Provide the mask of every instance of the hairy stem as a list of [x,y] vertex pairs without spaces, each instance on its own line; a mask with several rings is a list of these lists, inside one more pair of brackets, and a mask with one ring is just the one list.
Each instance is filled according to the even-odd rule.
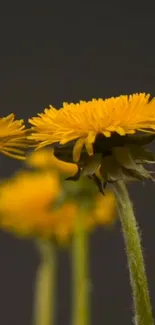
[[123,181],[122,180],[115,183],[115,191],[117,199],[119,213],[125,242],[126,250],[127,257],[130,276],[130,281],[132,289],[134,306],[135,318],[135,325],[152,325],[154,324],[151,305],[150,301],[148,288],[143,256],[142,252],[140,236],[138,230],[132,206],[127,190]]

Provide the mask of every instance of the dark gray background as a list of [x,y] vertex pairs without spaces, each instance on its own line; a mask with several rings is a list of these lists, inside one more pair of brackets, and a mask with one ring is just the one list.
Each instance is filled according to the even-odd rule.
[[[12,112],[16,113],[17,118],[26,118],[35,115],[50,104],[60,107],[63,101],[69,101],[88,100],[94,97],[106,97],[137,92],[149,92],[155,97],[155,53],[154,26],[155,16],[152,4],[148,2],[147,7],[141,3],[132,6],[130,2],[108,2],[91,4],[87,2],[66,2],[57,1],[53,6],[35,7],[22,4],[23,8],[16,7],[21,13],[15,10],[13,1],[12,7],[6,5],[6,15],[0,16],[0,116],[6,115]],[[91,271],[94,288],[92,295],[92,325],[132,324],[132,302],[123,241],[119,223],[112,231],[97,230],[90,240],[90,255]],[[7,234],[0,233],[0,324],[5,325],[31,325],[33,282],[35,278],[35,273],[39,260],[32,243],[18,240]],[[131,186],[131,193],[138,220],[142,230],[145,257],[152,301],[155,306],[155,185],[147,181],[144,187],[140,183]],[[57,325],[69,325],[69,305],[71,298],[70,276],[69,272],[70,254],[59,249],[59,273],[58,318]],[[0,157],[0,176],[9,176],[21,163],[5,157]]]

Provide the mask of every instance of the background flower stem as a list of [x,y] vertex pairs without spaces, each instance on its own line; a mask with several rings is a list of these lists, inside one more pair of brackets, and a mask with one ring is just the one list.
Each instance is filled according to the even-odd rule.
[[55,271],[56,266],[55,255],[55,249],[52,245],[52,243],[47,241],[48,242],[42,241],[41,240],[37,242],[37,247],[39,251],[40,255],[41,261],[36,273],[36,282],[34,298],[34,316],[33,325],[53,325],[55,320],[54,321],[54,316],[55,308],[54,303],[56,299],[55,294]]
[[90,324],[89,305],[89,285],[90,285],[88,276],[88,267],[89,269],[88,260],[88,235],[86,230],[84,230],[83,223],[83,219],[84,217],[81,211],[81,214],[77,216],[75,233],[73,237],[72,252],[72,263],[73,285],[73,289],[72,312],[72,325],[86,325]]
[[116,182],[114,186],[117,199],[118,207],[125,243],[127,256],[130,275],[130,280],[132,289],[134,305],[135,319],[135,325],[152,325],[154,324],[151,305],[149,295],[147,282],[144,263],[141,246],[140,237],[137,226],[132,206],[127,190],[123,181]]

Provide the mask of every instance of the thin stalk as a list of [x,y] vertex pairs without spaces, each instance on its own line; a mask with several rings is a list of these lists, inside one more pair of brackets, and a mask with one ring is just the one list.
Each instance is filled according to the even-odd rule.
[[88,236],[87,231],[84,230],[83,225],[83,219],[84,217],[82,213],[78,216],[76,222],[76,227],[75,232],[73,237],[72,252],[72,262],[73,284],[73,291],[72,314],[72,325],[90,325],[89,304],[89,291],[88,258]]
[[130,276],[130,281],[132,289],[133,299],[134,304],[135,322],[136,325],[153,325],[154,323],[151,306],[146,275],[140,237],[138,229],[131,202],[125,185],[123,180],[116,182],[114,186],[117,199],[119,213],[120,215],[120,219],[122,227],[126,249],[126,251]]
[[41,241],[37,243],[37,247],[39,251],[41,259],[36,275],[36,282],[34,300],[34,320],[33,324],[36,325],[53,325],[55,320],[54,319],[55,305],[54,303],[56,298],[55,295],[55,271],[56,266],[55,255],[55,248],[53,247],[51,242],[47,242]]

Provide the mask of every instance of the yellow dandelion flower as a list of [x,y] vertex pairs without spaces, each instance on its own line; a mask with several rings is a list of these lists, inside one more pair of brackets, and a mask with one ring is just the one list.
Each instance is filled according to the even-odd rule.
[[150,100],[150,94],[140,93],[141,94],[124,95],[114,98],[104,99],[94,99],[88,102],[82,101],[75,104],[64,103],[62,108],[58,110],[51,107],[38,117],[34,117],[28,121],[33,125],[30,139],[36,142],[37,148],[48,145],[53,145],[55,156],[67,162],[76,162],[78,165],[78,172],[73,179],[78,179],[83,174],[93,178],[102,192],[107,181],[112,182],[126,176],[138,179],[152,178],[151,174],[143,167],[143,162],[151,163],[155,160],[152,153],[145,149],[145,145],[155,139],[155,98]]
[[[86,208],[82,211],[83,217],[83,227],[86,231],[90,232],[96,228],[96,226],[109,226],[113,224],[116,220],[116,202],[114,194],[110,191],[107,191],[105,196],[98,194],[94,197],[94,205],[92,209]],[[80,218],[81,209],[80,206],[80,202],[76,201],[71,202],[67,202],[64,204],[52,214],[53,222],[53,233],[59,242],[62,243],[68,242],[68,241],[74,233],[76,226],[76,221],[78,217]]]
[[73,104],[64,103],[62,108],[57,110],[51,106],[50,109],[45,109],[44,113],[29,120],[29,122],[33,125],[31,139],[39,141],[39,146],[44,146],[55,143],[59,143],[63,145],[73,140],[80,139],[76,143],[75,153],[74,155],[75,161],[78,161],[83,146],[85,145],[89,155],[93,155],[93,144],[95,141],[97,135],[101,134],[109,138],[114,132],[119,134],[121,136],[128,134],[133,134],[139,130],[144,131],[151,130],[155,130],[155,115],[154,111],[155,107],[155,100],[153,99],[149,102],[150,94],[146,95],[145,93],[139,93],[141,94],[124,95],[114,98],[114,97],[107,99],[94,99],[89,102],[81,101],[79,103]]
[[[70,187],[69,191],[75,194],[71,197],[64,192],[64,201],[63,198],[63,189],[57,174],[54,172],[43,171],[34,173],[28,172],[20,172],[10,179],[0,184],[0,227],[18,235],[29,236],[47,239],[56,239],[57,241],[62,243],[67,242],[74,232],[78,216],[81,212],[81,201],[79,198],[79,191],[83,191],[83,188],[78,189],[75,182],[72,183],[72,188]],[[111,224],[116,217],[115,214],[114,195],[112,200],[110,191],[105,197],[99,198],[98,194],[94,196],[94,204],[89,192],[87,190],[87,196],[83,196],[83,200],[86,204],[83,215],[83,225],[86,230],[89,231],[94,228],[96,224],[102,225]],[[79,183],[80,188],[83,185]],[[102,211],[99,211],[101,205]]]
[[27,165],[28,165],[35,168],[42,168],[55,169],[59,171],[60,173],[71,176],[76,174],[78,170],[78,168],[76,164],[71,163],[67,163],[58,159],[54,156],[54,151],[51,149],[40,149],[42,150],[35,151],[28,155],[26,161]]
[[36,173],[20,172],[14,177],[5,182],[0,185],[0,213],[1,219],[0,223],[2,227],[13,230],[18,233],[29,234],[42,233],[42,228],[49,227],[48,221],[48,217],[50,209],[53,203],[57,198],[60,192],[60,184],[58,178],[53,174],[48,172],[40,173]]
[[2,153],[10,157],[16,158],[19,159],[25,159],[24,154],[24,150],[27,146],[26,142],[25,127],[23,123],[23,120],[15,120],[14,114],[13,113],[5,117],[0,118],[0,153]]

